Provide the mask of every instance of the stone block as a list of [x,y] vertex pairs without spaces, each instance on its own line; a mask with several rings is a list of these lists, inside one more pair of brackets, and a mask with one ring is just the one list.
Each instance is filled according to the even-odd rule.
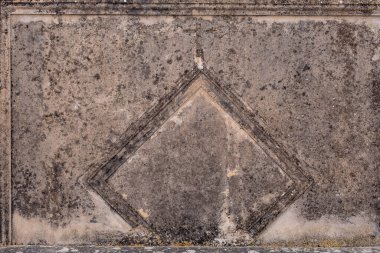
[[[202,0],[182,1],[36,1],[1,1],[0,138],[0,242],[4,245],[32,245],[215,246],[340,246],[380,246],[380,14],[377,1],[206,1]],[[266,252],[264,248],[250,251]]]

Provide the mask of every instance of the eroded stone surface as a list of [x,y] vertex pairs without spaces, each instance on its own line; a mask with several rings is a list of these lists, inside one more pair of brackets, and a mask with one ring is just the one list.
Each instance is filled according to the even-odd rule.
[[[19,242],[17,235],[24,226],[17,221],[18,217],[40,219],[35,225],[44,230],[45,219],[52,226],[71,226],[79,218],[85,226],[91,227],[104,217],[96,207],[81,179],[86,170],[100,163],[119,147],[118,138],[144,111],[174,86],[177,79],[192,66],[191,34],[182,32],[191,24],[158,17],[153,19],[105,17],[72,17],[66,16],[60,21],[55,16],[30,21],[22,16],[14,19],[12,29],[13,53],[12,58],[13,126],[13,144],[14,167],[12,171],[13,189],[13,209],[17,226],[14,231],[16,243],[54,243],[30,231],[30,238]],[[87,232],[79,232],[79,237],[88,237]],[[111,228],[115,233],[126,232],[117,228]],[[114,27],[112,33],[108,33],[110,25]],[[107,234],[106,238],[115,240]]]
[[[364,209],[373,210],[378,214],[379,171],[378,162],[377,122],[373,116],[377,114],[378,104],[373,102],[377,89],[376,84],[379,71],[376,51],[379,47],[379,35],[376,21],[362,22],[329,20],[307,21],[295,17],[284,22],[267,19],[259,19],[255,22],[251,18],[233,19],[227,24],[215,18],[210,23],[215,31],[205,34],[205,57],[210,66],[238,94],[268,122],[268,130],[288,148],[293,150],[303,160],[308,162],[321,176],[318,184],[305,195],[304,215],[312,219],[317,219],[326,214],[348,217],[357,213]],[[220,27],[224,28],[229,34],[223,33]],[[219,21],[222,26],[216,26]],[[217,37],[218,41],[210,39]]]
[[[147,111],[180,85],[178,81],[196,66],[212,72],[223,88],[231,92],[255,113],[254,117],[282,149],[296,157],[304,171],[311,175],[315,183],[296,203],[286,209],[254,242],[266,245],[319,245],[330,246],[379,244],[379,174],[380,37],[378,16],[346,17],[303,17],[167,16],[111,15],[112,8],[107,8],[107,15],[39,15],[33,14],[13,15],[7,20],[2,9],[2,65],[6,66],[4,58],[10,56],[11,64],[8,71],[1,69],[1,144],[2,150],[0,176],[4,179],[12,161],[12,239],[15,244],[136,244],[160,244],[158,236],[147,228],[131,226],[94,191],[86,184],[86,174],[108,162],[122,146],[124,133]],[[109,182],[133,207],[140,215],[174,242],[215,245],[228,244],[246,245],[254,240],[246,227],[255,209],[264,210],[283,193],[290,180],[240,127],[204,93],[196,94],[121,166]],[[3,239],[6,213],[2,212],[1,234]],[[2,206],[9,204],[2,191]],[[10,99],[8,91],[12,98],[11,112],[7,109]],[[10,189],[2,180],[1,189]],[[11,132],[13,142],[8,144]],[[10,76],[11,84],[5,81]]]
[[204,90],[200,90],[178,111],[123,165],[117,171],[109,181],[112,186],[145,218],[149,221],[158,232],[167,236],[174,241],[185,241],[197,243],[203,243],[217,238],[230,237],[238,230],[243,232],[252,217],[260,213],[285,193],[292,181],[278,166],[255,142],[250,136],[246,133],[220,108],[215,103]]

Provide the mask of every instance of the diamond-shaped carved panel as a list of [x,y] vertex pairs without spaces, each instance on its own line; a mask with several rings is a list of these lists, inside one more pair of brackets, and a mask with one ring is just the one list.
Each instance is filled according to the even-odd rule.
[[110,185],[161,234],[169,235],[172,240],[202,242],[219,237],[223,230],[223,226],[226,221],[222,221],[222,215],[226,216],[230,225],[242,229],[246,228],[247,220],[255,213],[259,213],[269,206],[287,191],[292,181],[280,168],[256,143],[250,136],[235,123],[231,117],[222,110],[204,90],[200,89],[148,140],[121,166],[109,180]]
[[125,135],[124,148],[90,177],[89,183],[110,205],[118,213],[133,226],[144,226],[160,236],[160,242],[168,243],[179,242],[189,242],[195,244],[206,244],[218,239],[244,234],[249,237],[257,235],[286,206],[305,190],[311,182],[298,165],[297,161],[280,148],[264,130],[254,118],[252,112],[230,92],[219,85],[207,70],[196,70],[180,83],[179,88],[164,98],[141,118]]

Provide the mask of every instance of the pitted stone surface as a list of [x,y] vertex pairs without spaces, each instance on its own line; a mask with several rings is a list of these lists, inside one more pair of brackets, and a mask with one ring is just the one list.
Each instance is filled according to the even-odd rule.
[[5,244],[35,244],[42,245],[65,244],[139,245],[223,245],[351,246],[380,245],[380,29],[378,1],[202,1],[77,1],[38,1],[0,1],[0,66],[0,243]]
[[253,219],[286,192],[292,181],[279,167],[255,142],[247,133],[243,130],[220,108],[212,100],[204,90],[199,91],[179,110],[124,164],[117,171],[109,180],[110,184],[147,220],[151,223],[156,230],[174,240],[185,241],[200,243],[211,240],[237,229],[245,231],[249,219]]
[[106,163],[89,175],[88,184],[96,192],[119,214],[134,227],[143,226],[157,236],[151,239],[151,243],[165,244],[180,243],[208,245],[216,241],[249,243],[288,205],[308,188],[312,181],[300,167],[270,138],[260,124],[252,118],[251,109],[245,106],[231,93],[218,84],[213,74],[206,69],[194,69],[181,82],[179,87],[144,114],[130,131],[125,134],[123,148]]
[[76,252],[83,253],[90,253],[95,251],[101,253],[114,253],[123,252],[127,253],[164,252],[170,253],[179,251],[199,253],[247,253],[251,252],[258,253],[269,253],[273,252],[284,253],[318,253],[322,252],[329,253],[376,253],[380,252],[380,247],[353,247],[331,248],[291,248],[269,247],[227,247],[221,248],[213,247],[215,248],[193,247],[115,247],[93,246],[73,246],[69,247],[55,246],[12,246],[14,247],[0,248],[0,252],[9,253],[15,253],[19,252],[28,253],[34,253],[38,252],[47,253],[56,253],[63,252],[72,253]]

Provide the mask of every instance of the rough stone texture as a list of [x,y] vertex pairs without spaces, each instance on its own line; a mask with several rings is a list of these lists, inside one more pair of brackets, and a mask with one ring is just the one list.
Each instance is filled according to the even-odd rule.
[[[292,180],[255,142],[229,115],[225,113],[203,88],[199,88],[157,131],[154,135],[141,146],[108,180],[113,188],[130,203],[133,209],[138,211],[161,234],[166,235],[168,241],[184,241],[202,243],[246,229],[250,229],[251,223],[255,222],[254,218],[263,213],[284,195],[285,195],[292,184]],[[195,80],[202,85],[203,80]],[[162,191],[162,195],[155,194]]]
[[124,252],[128,253],[147,252],[155,253],[164,252],[172,253],[173,252],[179,252],[220,253],[269,253],[273,252],[284,253],[292,252],[296,253],[300,252],[309,253],[331,252],[338,253],[375,253],[380,252],[380,247],[365,247],[333,248],[300,248],[258,247],[181,247],[115,247],[93,246],[70,246],[66,247],[58,246],[12,246],[5,248],[0,248],[0,252],[4,252],[15,253],[19,252],[26,253],[34,253],[38,252],[55,253],[63,252],[72,253],[77,252],[90,253],[95,251],[100,253],[111,252],[111,253]]
[[[359,209],[375,207],[376,202],[367,199],[378,199],[377,191],[379,184],[377,161],[376,124],[373,120],[376,106],[370,98],[376,89],[374,85],[377,80],[377,63],[371,60],[378,59],[374,50],[378,50],[379,42],[378,33],[372,33],[369,25],[334,21],[306,22],[302,20],[293,20],[289,23],[274,22],[270,24],[260,21],[252,25],[250,19],[232,19],[228,25],[223,21],[218,27],[218,21],[215,17],[212,22],[213,32],[205,35],[205,58],[209,66],[252,108],[269,123],[268,131],[288,149],[292,149],[302,160],[306,161],[323,176],[316,187],[305,195],[307,202],[303,209],[308,218],[320,218],[322,214],[347,215],[357,213]],[[212,40],[215,35],[218,39]],[[228,31],[228,36],[223,30]]]
[[1,219],[0,230],[2,244],[21,244],[194,245],[230,245],[351,246],[380,245],[380,19],[376,1],[357,2],[315,1],[227,2],[177,1],[177,5],[168,1],[128,2],[121,4],[104,1],[70,3],[3,1],[1,7],[0,137]]

